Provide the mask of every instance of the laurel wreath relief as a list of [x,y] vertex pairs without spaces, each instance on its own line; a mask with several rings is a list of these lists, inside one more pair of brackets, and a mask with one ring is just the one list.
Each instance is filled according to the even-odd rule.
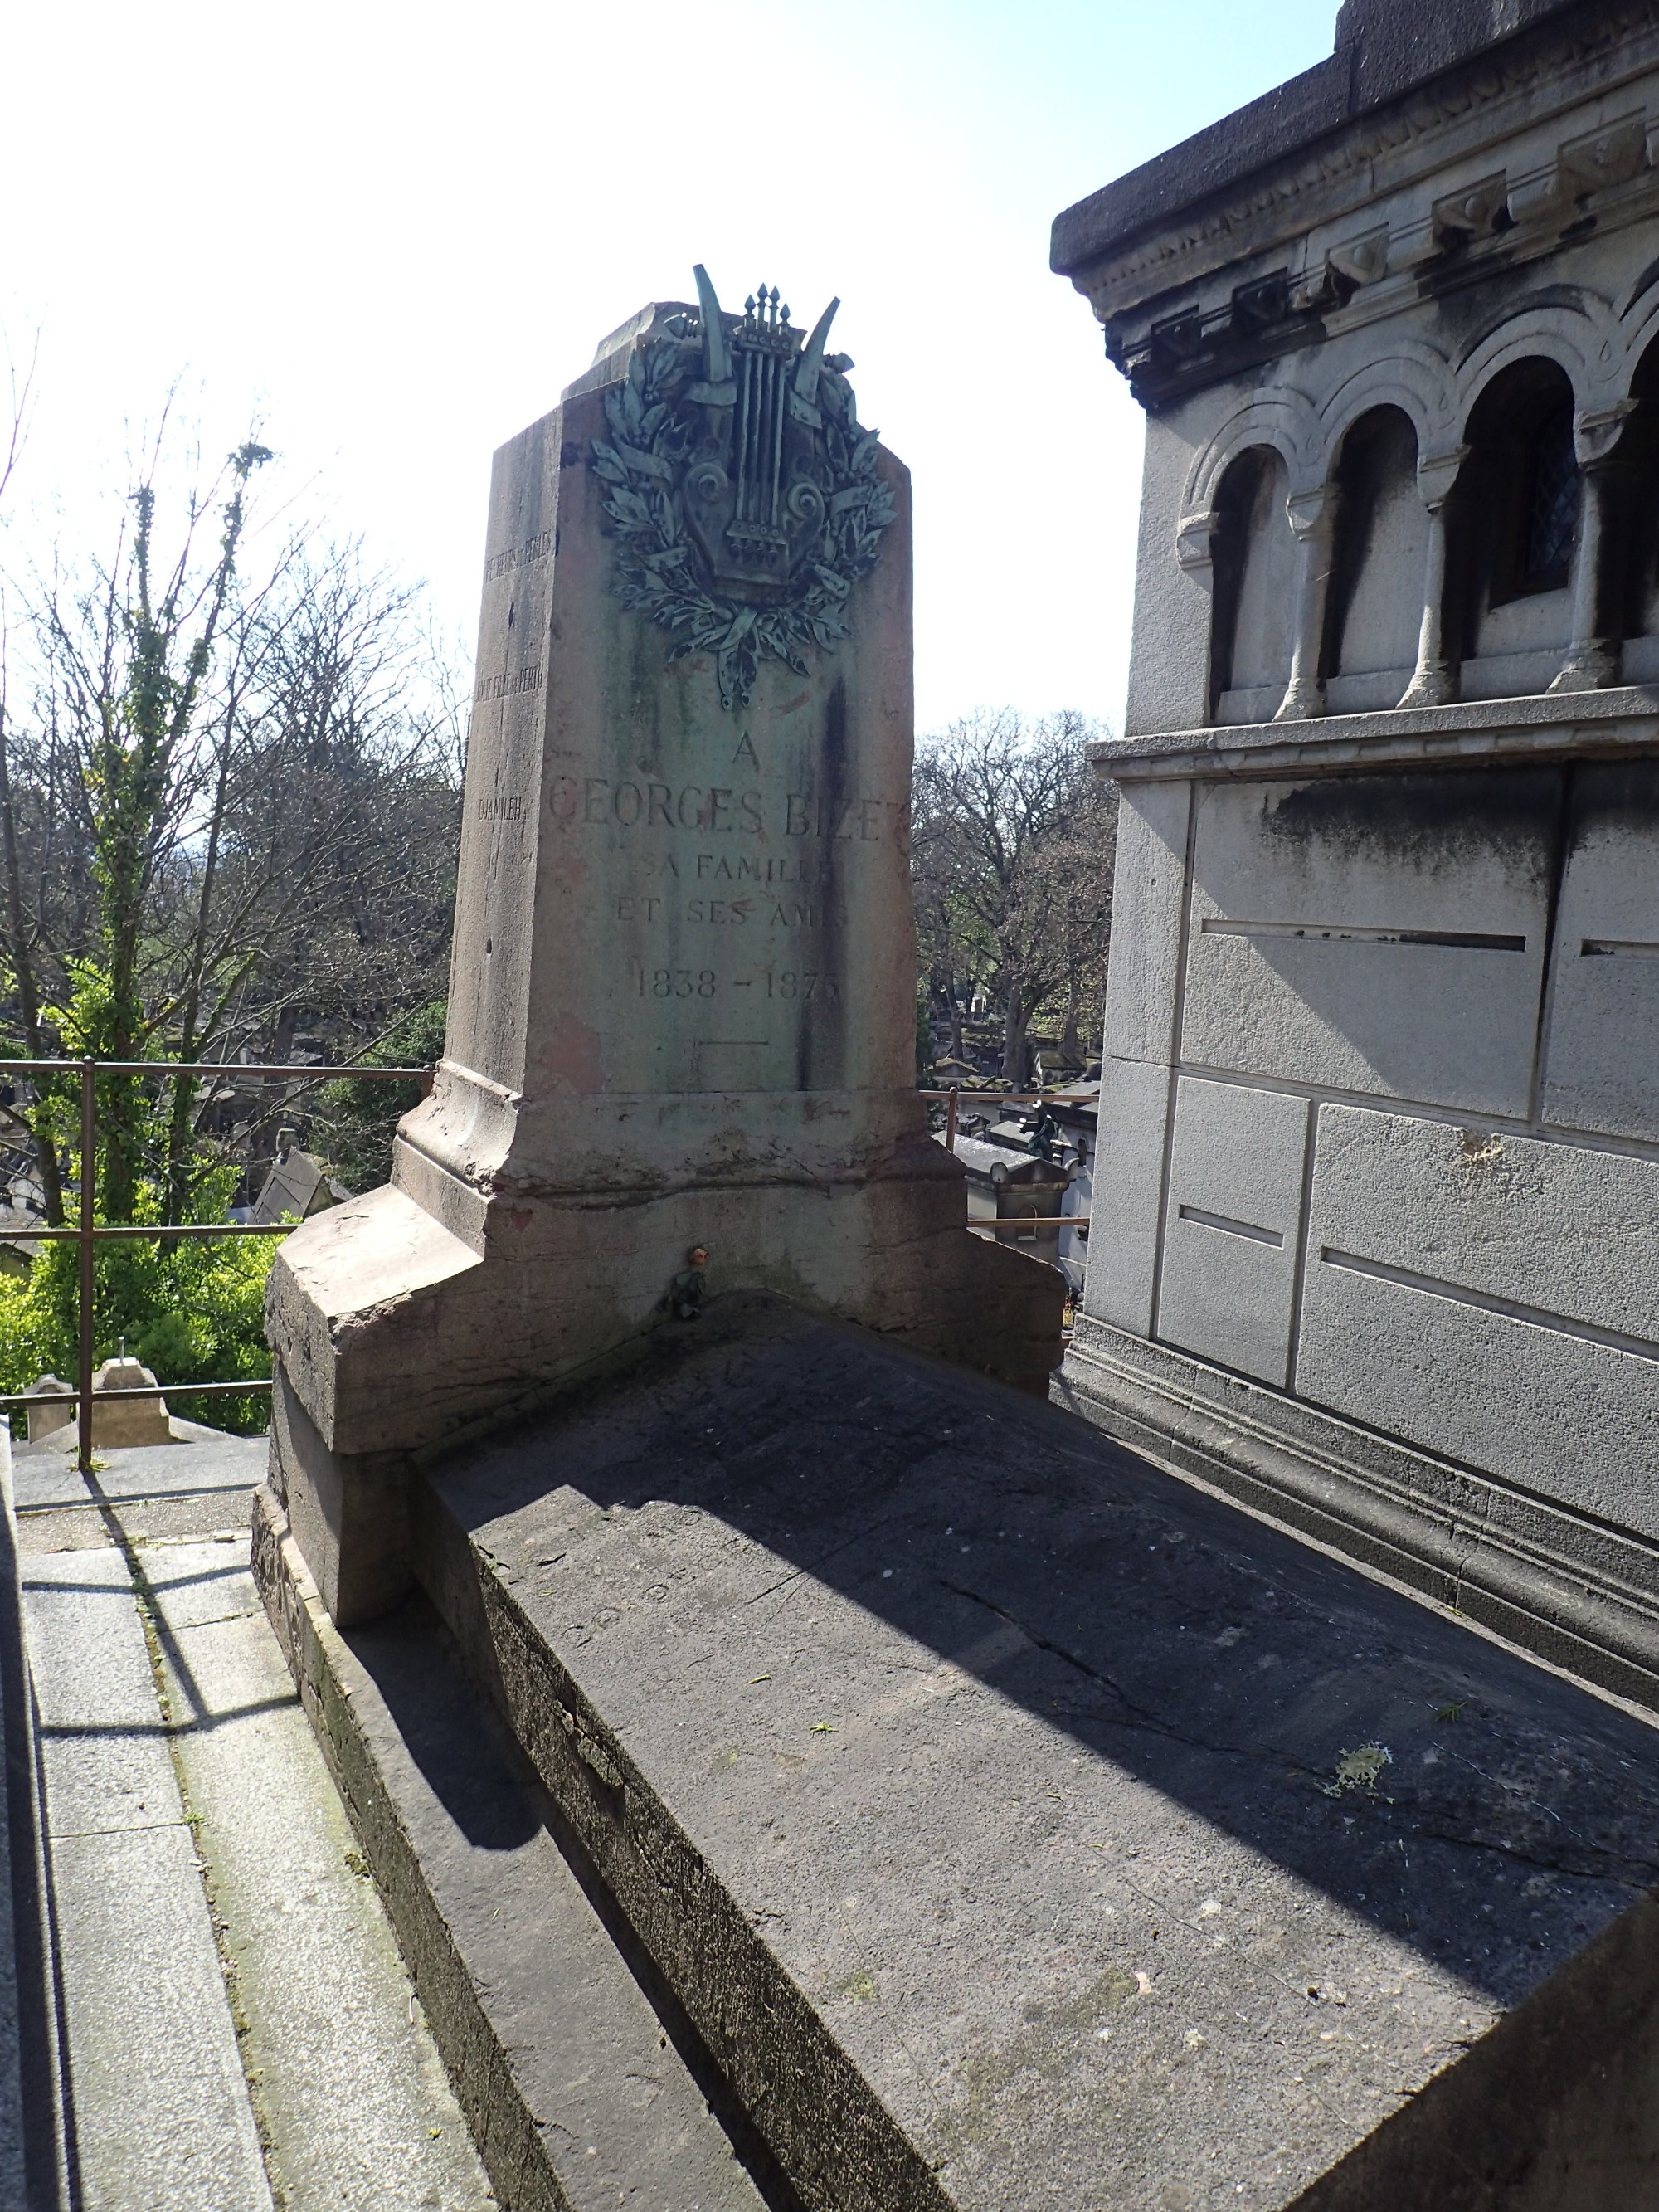
[[682,316],[668,325],[664,336],[632,356],[625,380],[606,393],[605,408],[611,439],[593,441],[592,465],[605,486],[603,502],[617,548],[611,586],[623,603],[676,637],[670,660],[708,652],[714,658],[722,705],[731,710],[747,705],[762,660],[778,659],[804,676],[808,648],[830,652],[849,632],[844,612],[853,585],[877,566],[883,535],[895,516],[894,495],[875,474],[879,434],[858,424],[852,392],[842,376],[826,370],[819,388],[823,423],[811,468],[823,502],[819,536],[777,601],[764,605],[739,602],[708,585],[686,529],[680,485],[696,434],[679,405],[684,387],[698,374],[697,319]]

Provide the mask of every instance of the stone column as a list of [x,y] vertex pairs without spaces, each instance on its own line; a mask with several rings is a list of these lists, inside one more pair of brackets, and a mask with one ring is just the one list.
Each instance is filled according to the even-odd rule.
[[1416,484],[1428,515],[1422,611],[1416,664],[1409,686],[1399,703],[1403,707],[1439,706],[1455,700],[1459,688],[1457,659],[1447,655],[1444,635],[1447,564],[1447,504],[1468,447],[1461,446],[1445,453],[1419,458]]
[[1289,684],[1275,720],[1310,719],[1326,712],[1325,683],[1321,667],[1339,499],[1336,485],[1328,483],[1314,491],[1291,495],[1286,502],[1290,525],[1302,545],[1295,633]]
[[1575,445],[1582,475],[1579,523],[1572,577],[1572,637],[1564,665],[1548,688],[1553,694],[1606,688],[1616,680],[1621,638],[1617,601],[1620,581],[1616,532],[1612,527],[1620,471],[1620,441],[1637,403],[1628,398],[1606,409],[1579,413],[1574,425]]
[[1059,1358],[1060,1273],[968,1235],[962,1166],[930,1137],[915,1076],[915,954],[908,854],[912,737],[909,483],[905,468],[858,423],[844,357],[826,353],[827,314],[805,344],[774,294],[728,317],[704,278],[697,305],[655,305],[614,335],[557,408],[495,455],[463,822],[446,1051],[431,1095],[401,1125],[390,1186],[316,1216],[281,1247],[267,1303],[276,1385],[273,1460],[301,1549],[337,1622],[364,1618],[395,1601],[409,1578],[408,1455],[632,1353],[671,1311],[675,1275],[704,1274],[709,1291],[767,1291],[1040,1389]]

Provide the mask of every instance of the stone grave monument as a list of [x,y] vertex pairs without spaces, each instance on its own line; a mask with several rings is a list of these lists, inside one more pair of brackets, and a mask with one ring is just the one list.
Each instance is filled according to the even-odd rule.
[[1052,1268],[968,1236],[962,1170],[930,1137],[915,1080],[915,955],[907,841],[913,739],[908,476],[858,418],[845,356],[828,349],[835,302],[805,333],[773,289],[728,314],[700,268],[696,303],[650,306],[610,337],[557,407],[495,456],[466,783],[446,1050],[431,1095],[401,1126],[391,1184],[310,1220],[282,1247],[270,1285],[276,1456],[300,1542],[338,1620],[373,1614],[405,1587],[407,1455],[532,1393],[567,1384],[641,1344],[697,1249],[710,1291],[760,1288],[1041,1390],[1057,1357],[1063,1280]]
[[1348,0],[1328,61],[1058,217],[1053,260],[1090,300],[1148,421],[1127,732],[1098,757],[1122,788],[1091,1266],[1065,1374],[1072,1403],[1129,1439],[1633,1696],[1659,1701],[1659,29],[1650,9],[1550,4],[1441,9]]
[[[909,748],[904,477],[858,427],[823,324],[800,344],[771,294],[726,318],[705,286],[696,307],[651,308],[498,464],[447,1065],[401,1135],[394,1183],[297,1231],[274,1277],[276,1483],[255,1498],[253,1567],[505,2212],[665,2205],[732,2212],[1659,2212],[1659,1765],[1651,1721],[973,1366],[1041,1378],[1061,1278],[969,1243],[959,1167],[925,1138],[914,1092],[902,819]],[[1283,1461],[1300,1404],[1273,1360],[1326,1268],[1320,1377],[1363,1370],[1364,1294],[1399,1393],[1444,1411],[1382,1300],[1480,1257],[1460,1312],[1546,1335],[1534,1269],[1559,1266],[1559,1313],[1606,1291],[1532,1148],[1648,1173],[1639,1138],[1591,1148],[1505,1119],[1547,809],[1508,792],[1509,764],[1469,768],[1465,743],[1595,724],[1585,693],[1542,715],[1419,708],[1364,717],[1349,741],[1318,719],[1143,738],[1118,928],[1095,1312],[1071,1371],[1100,1412],[1110,1361],[1158,1384],[1164,1461],[1231,1436]],[[1455,15],[1473,69],[1443,95],[1452,149],[1421,123],[1442,95],[1400,84],[1405,12],[1369,9],[1335,70],[1322,156],[1284,156],[1322,208],[1424,161],[1493,160],[1477,88],[1538,81],[1539,51],[1484,52],[1474,9]],[[1197,381],[1155,427],[1141,632],[1180,676],[1199,585],[1163,559],[1176,471],[1158,456],[1207,419],[1204,357],[1164,338]],[[1233,129],[1269,174],[1305,100]],[[1556,925],[1623,945],[1647,928],[1635,906]],[[1182,198],[1203,167],[1182,160],[1166,185],[1176,242],[1203,234]],[[1613,35],[1562,70],[1565,109],[1620,49]],[[1245,556],[1241,606],[1261,622],[1283,592]],[[1154,258],[1169,246],[1156,189],[1128,180]],[[1148,1333],[1097,1316],[1147,1282]],[[1247,201],[1269,230],[1297,206],[1277,183]],[[1389,499],[1364,542],[1389,552],[1406,501]],[[1228,275],[1244,225],[1228,220],[1206,246]],[[1460,763],[1437,784],[1417,755],[1443,738]],[[1449,1169],[1437,1219],[1422,1197],[1425,1160]],[[1423,1228],[1413,1257],[1381,1240],[1389,1221]],[[1481,1195],[1505,1178],[1521,1237]]]

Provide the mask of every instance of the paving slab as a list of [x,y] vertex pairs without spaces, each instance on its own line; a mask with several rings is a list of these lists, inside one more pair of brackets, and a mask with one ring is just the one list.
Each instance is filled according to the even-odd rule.
[[549,1827],[550,1807],[498,1722],[469,1687],[430,1608],[417,1600],[389,1621],[340,1636],[328,1620],[275,1499],[260,1493],[254,1553],[261,1584],[352,1814],[504,2205],[540,2212],[794,2212],[787,2189],[763,2193],[708,2105],[721,2087],[682,2047],[687,2032],[676,2008],[664,2014],[618,1951],[611,1926]]
[[58,2107],[56,2027],[52,2007],[40,1830],[36,1751],[23,1633],[16,1522],[14,1510],[9,1437],[0,1424],[0,2204],[54,2212],[63,2199],[65,2174]]
[[168,1753],[148,1650],[125,1556],[112,1547],[29,1559],[21,1575],[25,1623],[40,1727],[46,1850],[66,2036],[66,2068],[81,2203],[97,2212],[270,2212],[271,2203],[191,1830]]
[[234,1546],[212,1542],[155,1547],[139,1554],[156,1623],[178,1756],[195,1814],[211,1905],[222,1929],[277,2202],[301,2212],[374,2212],[388,2206],[481,2212],[495,2200],[399,1956],[394,1937],[248,1571],[246,1528]]
[[269,1438],[264,1436],[239,1437],[174,1419],[174,1443],[99,1449],[92,1477],[82,1476],[76,1463],[76,1431],[70,1427],[37,1443],[13,1446],[14,1481],[18,1513],[27,1515],[48,1509],[203,1495],[218,1492],[232,1496],[248,1491],[263,1478],[269,1460]]
[[1647,1718],[1141,1462],[1065,1413],[759,1299],[730,1297],[660,1340],[644,1368],[447,1462],[416,1500],[422,1575],[612,1892],[810,2206],[1076,2212],[1081,2208],[1498,2207],[1518,2212],[1659,2206],[1659,1736]]

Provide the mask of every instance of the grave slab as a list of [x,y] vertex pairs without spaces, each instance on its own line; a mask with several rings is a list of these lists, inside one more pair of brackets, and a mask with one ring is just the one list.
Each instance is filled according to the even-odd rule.
[[645,1365],[434,1470],[415,1502],[420,1572],[617,1902],[808,2207],[1074,2212],[1078,2207],[1369,2212],[1382,2203],[1525,2212],[1659,2204],[1659,1776],[1650,1723],[1456,1620],[1133,1458],[1076,1418],[764,1298],[733,1297],[654,1346]]

